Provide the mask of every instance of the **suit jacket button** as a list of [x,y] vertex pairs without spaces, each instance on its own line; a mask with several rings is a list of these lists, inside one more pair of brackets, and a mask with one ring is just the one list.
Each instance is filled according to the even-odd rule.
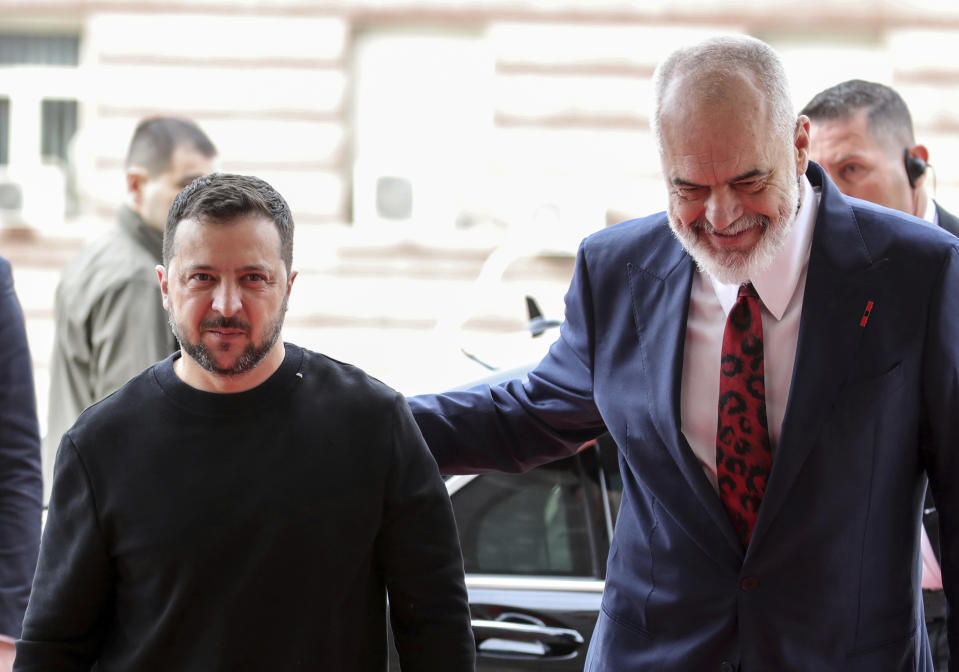
[[747,577],[741,580],[741,589],[746,592],[750,592],[756,589],[759,584],[758,580],[754,577]]
[[735,666],[731,662],[727,661],[723,661],[720,665],[720,672],[735,672]]

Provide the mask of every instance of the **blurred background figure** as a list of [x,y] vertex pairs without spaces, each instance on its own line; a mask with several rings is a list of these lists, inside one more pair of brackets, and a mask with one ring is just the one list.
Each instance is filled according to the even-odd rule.
[[117,389],[135,374],[178,349],[158,290],[155,267],[162,262],[162,238],[168,209],[179,191],[198,177],[212,172],[217,150],[206,134],[191,120],[169,117],[152,117],[139,122],[133,135],[125,162],[127,199],[118,211],[116,226],[77,254],[63,272],[56,292],[54,344],[51,365],[47,431],[43,442],[44,502],[48,501],[54,461],[61,436],[85,408]]
[[36,564],[41,531],[41,496],[40,445],[31,361],[22,310],[15,294],[10,263],[0,256],[0,672],[9,672],[12,668],[15,640],[19,636]]
[[825,168],[843,193],[918,216],[959,236],[959,219],[947,212],[926,194],[926,177],[929,166],[929,151],[924,145],[915,143],[911,114],[902,97],[891,87],[854,78],[826,89],[815,95],[802,111],[811,121],[811,158]]
[[[828,88],[815,95],[802,111],[811,121],[810,157],[824,167],[843,193],[918,216],[959,236],[959,220],[926,195],[925,186],[929,157],[928,149],[923,144],[916,144],[910,112],[902,97],[890,87],[877,83],[853,79]],[[946,606],[941,575],[938,513],[928,489],[924,508],[922,550],[923,567],[922,584],[926,623],[936,670],[947,671],[949,656],[946,622]]]

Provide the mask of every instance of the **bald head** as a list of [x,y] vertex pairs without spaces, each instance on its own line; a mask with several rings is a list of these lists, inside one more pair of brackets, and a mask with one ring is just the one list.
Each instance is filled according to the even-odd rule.
[[785,141],[791,141],[797,120],[790,97],[788,81],[780,59],[773,49],[759,40],[746,36],[723,36],[709,39],[692,46],[681,48],[673,52],[659,65],[654,76],[656,102],[652,122],[657,145],[662,153],[662,125],[663,117],[689,106],[721,106],[731,104],[742,87],[746,86],[754,93],[758,106],[753,113],[771,121],[772,130]]

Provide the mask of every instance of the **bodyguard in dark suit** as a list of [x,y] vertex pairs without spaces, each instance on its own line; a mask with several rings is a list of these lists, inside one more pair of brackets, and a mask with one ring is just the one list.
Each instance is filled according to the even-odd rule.
[[[936,225],[959,236],[959,220],[926,195],[925,185],[929,156],[928,148],[915,142],[911,115],[902,97],[893,89],[882,84],[855,79],[832,86],[815,95],[801,112],[810,118],[810,157],[824,167],[843,193],[904,211]],[[946,602],[942,587],[938,513],[933,497],[928,491],[924,507],[923,569],[922,582],[925,616],[935,668],[940,672],[947,672],[949,661],[946,621]]]
[[0,257],[0,671],[11,670],[14,652],[13,642],[19,636],[36,564],[40,537],[42,483],[41,479],[39,437],[31,360],[26,335],[23,314],[14,289],[10,263]]
[[[618,445],[624,492],[608,562],[605,594],[586,665],[587,672],[658,670],[896,672],[932,670],[919,596],[920,515],[927,476],[939,504],[946,597],[959,600],[957,513],[959,509],[959,412],[959,240],[931,227],[914,226],[905,215],[843,196],[820,167],[808,161],[808,119],[794,115],[781,62],[769,47],[751,38],[718,38],[675,52],[657,69],[654,126],[669,196],[669,211],[610,227],[585,239],[579,251],[559,339],[527,378],[488,388],[410,399],[414,414],[443,471],[524,470],[572,452],[607,428]],[[950,627],[954,643],[959,637],[954,618]]]
[[835,85],[816,94],[800,112],[810,118],[810,158],[824,167],[842,193],[902,211],[933,223],[959,237],[959,220],[927,196],[926,189],[926,174],[929,167],[929,152],[926,146],[916,143],[911,115],[903,99],[894,89],[878,83],[855,79]]

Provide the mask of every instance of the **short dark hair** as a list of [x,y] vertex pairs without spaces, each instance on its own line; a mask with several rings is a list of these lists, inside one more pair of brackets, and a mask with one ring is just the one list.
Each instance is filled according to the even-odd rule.
[[866,110],[868,130],[877,142],[893,140],[897,146],[908,147],[914,145],[914,134],[912,118],[908,108],[901,96],[894,89],[882,84],[853,78],[826,89],[815,95],[800,113],[807,116],[813,121],[829,121],[847,118],[860,110]]
[[163,242],[163,264],[168,267],[174,254],[174,237],[179,223],[186,219],[196,219],[202,223],[223,223],[242,215],[259,214],[272,220],[276,226],[280,237],[280,253],[289,277],[292,267],[292,259],[294,224],[290,209],[286,201],[271,185],[258,177],[224,173],[214,173],[195,180],[178,194],[168,212]]
[[141,120],[134,131],[125,160],[125,168],[137,167],[145,169],[150,177],[155,177],[168,170],[174,150],[183,145],[189,145],[208,159],[216,156],[217,151],[213,143],[200,127],[191,120],[174,117],[156,116]]

